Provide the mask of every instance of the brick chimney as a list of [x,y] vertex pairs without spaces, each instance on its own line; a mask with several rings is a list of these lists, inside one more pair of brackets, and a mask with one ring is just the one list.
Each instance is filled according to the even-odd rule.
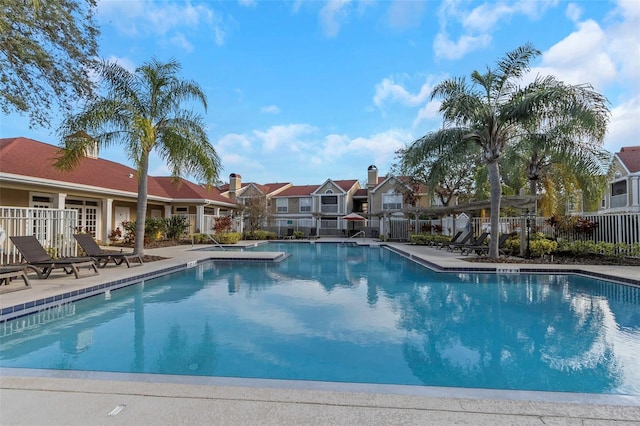
[[235,173],[231,173],[229,179],[229,196],[231,200],[235,202],[237,199],[237,192],[240,190],[241,186],[241,175]]
[[371,164],[368,168],[368,174],[367,189],[371,189],[378,185],[378,170],[376,166]]

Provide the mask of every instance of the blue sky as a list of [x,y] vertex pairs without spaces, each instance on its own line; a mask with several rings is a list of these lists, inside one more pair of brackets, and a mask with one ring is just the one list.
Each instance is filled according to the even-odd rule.
[[[553,75],[568,83],[590,83],[609,99],[612,116],[604,147],[613,153],[623,146],[639,145],[640,126],[640,3],[636,0],[571,2],[554,0],[506,1],[351,1],[347,0],[311,1],[217,1],[99,0],[97,22],[101,25],[100,56],[117,61],[132,71],[153,56],[163,61],[173,57],[182,64],[182,77],[197,81],[207,93],[209,108],[203,113],[210,140],[222,159],[221,180],[226,182],[230,173],[240,173],[244,182],[292,182],[298,185],[323,183],[327,178],[365,180],[368,165],[375,164],[383,176],[395,160],[395,151],[441,125],[437,102],[428,100],[432,87],[447,77],[469,76],[473,70],[483,71],[510,50],[529,42],[544,53],[533,64],[532,74]],[[55,130],[29,129],[26,118],[14,116],[2,119],[1,137],[25,136],[57,145]],[[100,152],[101,157],[129,164],[118,147]],[[150,175],[168,175],[165,165],[154,156],[150,166]]]

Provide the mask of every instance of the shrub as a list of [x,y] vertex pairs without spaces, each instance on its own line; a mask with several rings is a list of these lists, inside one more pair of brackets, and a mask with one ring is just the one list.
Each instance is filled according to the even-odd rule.
[[166,237],[175,241],[178,241],[181,237],[185,235],[190,226],[190,223],[187,217],[179,215],[175,215],[164,219],[164,227],[166,231]]
[[215,218],[215,222],[213,228],[216,234],[223,233],[231,231],[232,227],[232,220],[230,216],[222,216],[224,217],[219,217]]
[[304,233],[301,231],[296,231],[293,233],[293,237],[296,239],[300,239],[304,238]]
[[242,235],[242,234],[235,232],[227,232],[229,233],[216,234],[215,237],[219,244],[236,244],[241,239]]
[[145,221],[145,242],[151,242],[159,240],[163,238],[163,235],[166,229],[166,223],[164,218],[160,218],[148,217]]
[[122,221],[122,226],[125,232],[124,235],[124,242],[128,244],[130,243],[134,243],[135,239],[135,231],[136,225],[135,221]]
[[559,231],[572,231],[578,234],[592,235],[594,229],[598,228],[599,224],[596,222],[576,216],[570,216],[562,217],[553,215],[545,221],[553,227],[556,233]]
[[503,250],[508,253],[515,254],[519,254],[520,252],[520,238],[519,234],[515,234],[510,237],[505,241]]
[[558,251],[561,252],[576,255],[600,254],[610,256],[640,256],[640,243],[629,244],[625,243],[613,243],[586,241],[575,241],[569,242],[562,239],[559,243]]
[[[165,222],[163,218],[152,218],[150,217],[145,219],[145,243],[159,240],[163,237],[163,233],[165,229]],[[135,239],[136,221],[123,221],[122,226],[125,231],[124,240],[125,244],[134,243]]]
[[446,242],[450,240],[450,237],[437,234],[412,234],[410,237],[411,244],[418,245],[432,245],[436,243],[442,242]]
[[116,229],[111,231],[108,238],[111,242],[115,242],[121,239],[122,237],[122,232],[119,227],[116,227]]
[[209,236],[206,234],[199,233],[195,233],[190,236],[194,244],[201,244],[205,243],[210,240]]
[[[532,257],[540,257],[544,255],[548,255],[554,253],[558,250],[558,244],[556,241],[549,239],[542,233],[531,233],[529,237],[529,247]],[[514,234],[505,241],[504,246],[504,251],[516,254],[520,253],[520,234]]]
[[530,241],[530,252],[533,257],[540,257],[544,255],[549,255],[556,252],[558,247],[557,242],[552,240],[546,239],[537,239]]
[[270,240],[277,239],[277,233],[261,230],[255,230],[253,231],[248,231],[243,234],[243,240]]

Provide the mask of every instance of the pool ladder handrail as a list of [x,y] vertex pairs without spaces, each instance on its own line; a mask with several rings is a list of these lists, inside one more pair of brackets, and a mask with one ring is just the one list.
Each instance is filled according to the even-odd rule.
[[362,234],[363,238],[367,237],[366,236],[366,234],[364,230],[360,230],[362,231],[359,231],[353,235],[349,237],[344,241],[342,242],[343,246],[349,240],[354,238],[361,234]]
[[224,251],[226,251],[225,247],[224,247],[210,234],[206,234],[210,240],[212,240],[215,244],[218,247]]
[[[205,234],[207,237],[215,243],[215,245],[224,251],[226,251],[226,248],[221,245],[211,234]],[[192,236],[192,248],[195,244],[195,238],[196,237]]]

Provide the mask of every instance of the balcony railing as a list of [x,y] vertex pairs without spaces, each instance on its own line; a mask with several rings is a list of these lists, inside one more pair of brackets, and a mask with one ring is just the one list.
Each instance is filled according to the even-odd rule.
[[322,205],[321,206],[321,212],[324,213],[338,213],[338,205],[334,204],[324,204]]

